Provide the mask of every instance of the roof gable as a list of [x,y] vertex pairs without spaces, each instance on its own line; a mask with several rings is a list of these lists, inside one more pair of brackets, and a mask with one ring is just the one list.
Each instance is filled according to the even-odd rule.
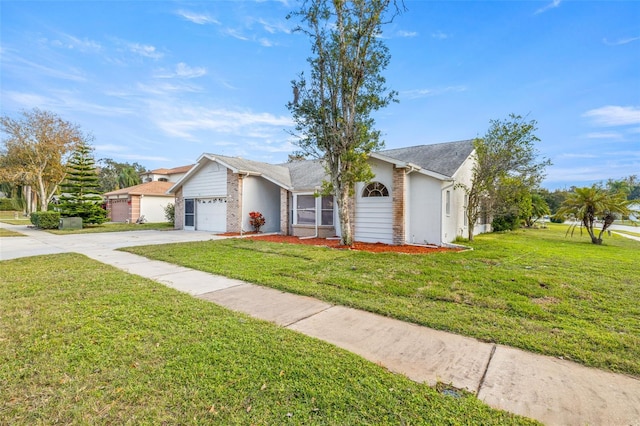
[[409,147],[380,151],[381,154],[390,158],[417,165],[424,169],[426,169],[451,178],[473,151],[473,140],[464,140],[461,141]]

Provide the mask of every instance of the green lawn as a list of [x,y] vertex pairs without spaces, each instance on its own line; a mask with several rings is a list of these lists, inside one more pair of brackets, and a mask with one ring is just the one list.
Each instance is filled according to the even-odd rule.
[[605,237],[604,246],[592,245],[586,236],[565,237],[566,226],[552,224],[548,229],[526,230],[503,234],[488,234],[477,236],[472,251],[428,255],[376,254],[297,245],[278,244],[239,239],[129,248],[130,252],[295,293],[312,296],[333,303],[362,309],[436,328],[575,361],[586,365],[640,376],[640,243],[620,236]]
[[12,211],[0,211],[0,222],[16,225],[30,225],[31,223],[28,217],[24,216],[22,212]]
[[47,424],[218,424],[267,425],[286,424],[371,425],[448,424],[533,424],[528,420],[491,409],[467,393],[457,398],[399,376],[336,347],[268,323],[252,319],[76,254],[63,254],[2,261],[0,270],[0,424],[30,425]]
[[23,236],[25,235],[8,229],[2,228],[0,228],[0,237],[14,237]]
[[106,223],[98,225],[92,224],[85,224],[82,229],[73,229],[61,230],[55,229],[51,230],[47,230],[47,232],[60,235],[73,234],[98,233],[109,232],[135,231],[144,230],[170,230],[174,229],[173,224],[167,222],[163,223],[147,223],[143,224],[127,223]]

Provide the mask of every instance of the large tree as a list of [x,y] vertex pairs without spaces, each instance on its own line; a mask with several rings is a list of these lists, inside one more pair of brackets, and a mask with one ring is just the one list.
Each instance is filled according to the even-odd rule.
[[61,215],[67,217],[81,217],[84,223],[102,223],[106,220],[107,212],[103,207],[102,209],[103,199],[98,189],[99,183],[99,179],[94,160],[91,147],[83,142],[76,149],[69,160],[67,170],[67,175],[64,182],[61,186],[62,192],[60,199],[60,205]]
[[136,162],[131,164],[126,162],[123,163],[117,162],[109,158],[99,159],[99,174],[100,184],[99,189],[103,192],[108,192],[136,185],[142,183],[140,175],[146,171],[145,167]]
[[[608,191],[596,185],[590,187],[576,188],[567,197],[563,204],[556,214],[558,217],[575,219],[577,223],[569,228],[568,232],[572,231],[578,226],[587,230],[593,244],[602,245],[602,237],[604,233],[613,223],[617,215],[631,215],[633,212],[630,208],[631,201],[627,200],[624,192],[614,192]],[[596,237],[596,231],[598,231],[598,223],[603,224]]]
[[40,210],[46,211],[48,203],[65,177],[66,173],[65,163],[68,157],[80,143],[87,142],[90,138],[82,132],[78,126],[62,119],[54,113],[37,109],[29,111],[23,111],[20,118],[16,119],[6,116],[0,117],[0,127],[4,135],[0,152],[0,181],[7,182],[15,185],[30,186],[36,191]]
[[374,129],[374,120],[370,113],[386,106],[395,99],[396,92],[387,89],[382,72],[388,65],[390,56],[382,37],[382,26],[399,13],[399,8],[393,0],[305,0],[298,11],[289,15],[300,19],[302,25],[297,29],[309,37],[312,47],[312,55],[308,60],[311,72],[307,80],[303,72],[297,80],[292,81],[294,98],[288,105],[296,125],[297,144],[301,156],[322,159],[330,178],[325,184],[324,192],[334,195],[338,207],[342,244],[351,245],[353,240],[349,199],[353,193],[356,181],[369,181],[373,176],[367,162],[368,154],[381,148],[380,132]]
[[503,211],[508,207],[500,204],[500,187],[507,182],[513,185],[517,182],[520,188],[524,187],[529,188],[533,191],[540,183],[544,177],[544,168],[552,163],[547,159],[539,159],[535,145],[540,139],[534,134],[537,130],[537,124],[536,120],[527,121],[520,115],[510,114],[509,119],[499,120],[491,120],[489,129],[483,137],[474,139],[475,159],[470,187],[462,185],[468,195],[467,212],[469,223],[468,235],[469,240],[473,240],[475,223],[481,215],[492,216],[496,212]]

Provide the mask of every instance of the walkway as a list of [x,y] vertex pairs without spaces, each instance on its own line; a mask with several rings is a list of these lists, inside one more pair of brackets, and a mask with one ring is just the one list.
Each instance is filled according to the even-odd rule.
[[113,250],[122,246],[216,239],[208,233],[175,231],[146,231],[106,234],[82,234],[61,236],[0,224],[30,236],[0,239],[0,259],[73,251],[131,273],[151,279],[175,289],[229,308],[329,342],[412,379],[432,385],[439,381],[469,390],[491,406],[539,420],[548,425],[640,425],[640,379],[585,367],[565,360],[533,354],[509,347],[482,342],[475,339],[430,329],[362,311],[333,305],[311,298],[287,293]]

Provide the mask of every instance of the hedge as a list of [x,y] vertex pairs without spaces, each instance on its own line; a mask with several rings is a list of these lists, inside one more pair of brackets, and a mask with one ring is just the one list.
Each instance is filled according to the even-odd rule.
[[0,198],[0,211],[10,211],[17,210],[16,208],[16,204],[12,198]]
[[44,212],[40,212],[35,212],[31,213],[30,218],[32,224],[41,229],[56,229],[59,227],[60,219],[60,212],[48,211]]

